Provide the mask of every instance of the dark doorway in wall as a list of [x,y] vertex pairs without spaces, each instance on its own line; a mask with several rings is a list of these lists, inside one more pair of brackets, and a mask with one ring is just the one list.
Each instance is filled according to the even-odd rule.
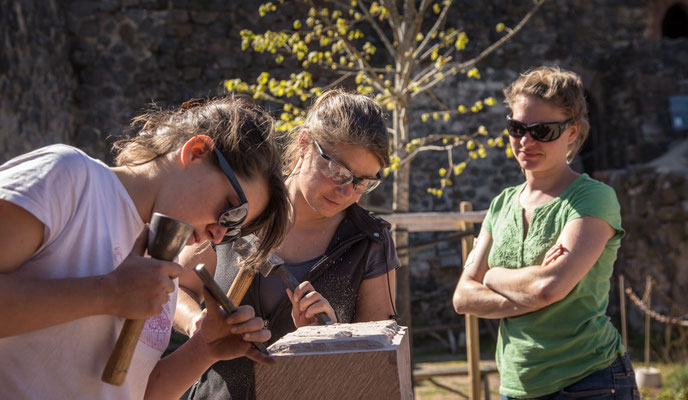
[[662,36],[664,37],[673,39],[683,37],[688,37],[688,14],[686,9],[682,5],[676,4],[667,10],[667,11],[662,22]]
[[614,128],[600,117],[601,110],[599,105],[591,95],[589,91],[585,90],[584,94],[588,108],[588,118],[590,125],[590,129],[588,138],[579,152],[579,161],[582,165],[582,171],[591,174],[596,171],[614,168],[619,168],[624,166],[623,154],[618,151],[618,143],[612,143],[612,138],[619,135],[613,135]]
[[584,94],[588,108],[588,117],[590,124],[590,128],[589,135],[579,152],[578,158],[582,164],[583,170],[578,172],[584,172],[590,174],[596,170],[605,168],[601,164],[602,152],[601,141],[599,137],[599,124],[596,123],[596,112],[595,105],[590,103],[592,103],[589,92],[586,90]]

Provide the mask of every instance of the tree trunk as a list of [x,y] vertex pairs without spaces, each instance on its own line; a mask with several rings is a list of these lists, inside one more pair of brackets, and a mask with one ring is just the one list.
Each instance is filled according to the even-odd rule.
[[[400,317],[400,324],[411,327],[411,304],[410,281],[410,268],[408,255],[399,256],[402,266],[397,272],[397,311]],[[409,122],[408,113],[408,96],[397,100],[393,116],[393,126],[395,131],[394,144],[395,153],[400,155],[405,153],[405,145],[408,141]],[[410,164],[404,164],[394,173],[393,200],[393,213],[407,213],[409,210],[409,198]],[[408,233],[406,229],[400,229],[398,226],[394,234],[395,243],[397,247],[403,247],[408,246]]]

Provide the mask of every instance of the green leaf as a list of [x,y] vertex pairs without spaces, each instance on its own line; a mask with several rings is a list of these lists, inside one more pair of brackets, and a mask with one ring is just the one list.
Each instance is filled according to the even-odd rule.
[[465,32],[461,32],[457,37],[455,45],[457,50],[464,50],[469,40]]

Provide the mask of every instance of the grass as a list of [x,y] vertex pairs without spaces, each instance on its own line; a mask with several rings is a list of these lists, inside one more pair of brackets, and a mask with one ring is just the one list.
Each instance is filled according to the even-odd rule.
[[[414,390],[414,395],[417,400],[445,400],[461,398],[459,395],[436,385],[429,380],[417,381]],[[432,379],[441,385],[456,389],[465,394],[468,395],[470,391],[468,376],[454,376],[450,377],[439,377]],[[416,368],[431,369],[462,366],[466,365],[466,361],[426,361],[424,362],[416,362]],[[491,399],[499,399],[499,378],[498,374],[489,374],[488,379]],[[484,360],[480,363],[494,365],[494,361]],[[481,392],[481,399],[485,395]],[[483,386],[481,386],[481,391],[483,390]]]
[[[414,389],[414,395],[417,400],[439,400],[460,399],[461,397],[455,393],[440,387],[427,380],[416,382]],[[460,357],[460,355],[453,354],[448,356],[433,356],[429,355],[415,356],[415,368],[434,369],[461,366],[465,366],[467,362],[455,360]],[[457,389],[468,396],[470,389],[469,382],[467,376],[455,376],[451,377],[442,377],[434,378],[434,380],[442,385]],[[658,388],[645,388],[640,390],[645,400],[665,399],[669,399],[673,397],[666,397],[666,389]],[[660,370],[664,382],[670,374],[683,365],[676,363],[652,363],[651,366]],[[499,399],[499,374],[490,374],[488,378],[491,399]],[[633,366],[636,368],[644,364],[638,360],[633,360]],[[481,363],[490,365],[494,365],[494,361],[481,359]],[[480,399],[484,398],[483,387],[481,385],[481,394]],[[448,360],[449,356],[453,357],[454,360]]]

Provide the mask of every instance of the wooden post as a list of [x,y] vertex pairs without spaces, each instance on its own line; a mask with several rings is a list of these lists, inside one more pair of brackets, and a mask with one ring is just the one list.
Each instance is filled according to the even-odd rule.
[[[465,314],[466,329],[467,360],[468,366],[468,373],[470,384],[470,399],[477,400],[480,398],[481,382],[478,325],[478,319],[475,315]],[[461,243],[463,262],[465,262],[473,247],[474,235],[463,236]],[[460,209],[461,213],[472,211],[472,204],[466,201],[460,202]],[[474,224],[467,222],[461,222],[463,230],[470,230],[474,229]]]
[[626,318],[625,295],[625,287],[624,276],[621,274],[619,274],[619,286],[620,308],[621,321],[622,341],[623,345],[626,352],[628,352],[627,335]]
[[[645,312],[645,342],[644,357],[645,367],[649,369],[650,361],[650,324],[651,322],[649,313]],[[649,311],[651,308],[651,302],[652,284],[651,277],[647,274],[646,278],[647,300],[645,305]]]

